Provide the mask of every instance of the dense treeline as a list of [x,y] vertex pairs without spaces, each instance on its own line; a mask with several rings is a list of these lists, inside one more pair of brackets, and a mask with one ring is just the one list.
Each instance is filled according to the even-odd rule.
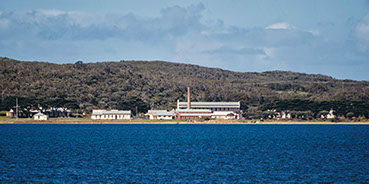
[[[21,105],[63,106],[75,109],[108,108],[128,108],[134,111],[137,106],[140,113],[148,109],[170,109],[175,108],[177,99],[185,101],[186,87],[191,87],[193,101],[241,101],[244,112],[254,112],[268,108],[283,109],[313,110],[317,109],[324,110],[335,109],[337,113],[346,114],[350,111],[356,115],[368,115],[369,93],[369,81],[337,80],[329,76],[280,71],[274,71],[258,73],[247,73],[233,72],[220,69],[202,67],[194,65],[173,63],[158,61],[147,62],[143,61],[129,61],[90,63],[86,64],[80,61],[73,64],[65,64],[61,65],[43,62],[23,62],[5,58],[0,58],[0,90],[1,96],[0,109],[7,110],[15,105],[15,100],[17,96]],[[352,109],[349,104],[355,104]],[[358,104],[360,110],[355,109]]]

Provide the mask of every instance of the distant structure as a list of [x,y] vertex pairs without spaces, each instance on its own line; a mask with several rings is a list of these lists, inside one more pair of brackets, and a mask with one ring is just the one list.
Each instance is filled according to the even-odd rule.
[[45,109],[40,106],[40,107],[25,108],[21,108],[17,110],[13,109],[11,109],[5,113],[7,117],[16,118],[17,116],[17,111],[18,113],[18,117],[21,118],[31,118],[36,114],[40,112],[41,112],[49,117],[69,117],[72,115],[72,111],[70,109],[64,108],[58,107],[60,108],[53,108]]
[[336,117],[334,114],[334,110],[332,108],[329,112],[329,114],[327,114],[327,119],[332,119]]
[[131,119],[131,111],[129,110],[93,110],[91,117],[91,119],[97,120],[100,119],[109,119],[113,120],[118,119]]
[[332,119],[337,117],[334,115],[334,113],[335,111],[332,109],[327,113],[323,114],[320,115],[320,118],[325,119]]
[[193,119],[208,118],[210,119],[212,115],[212,111],[209,109],[178,109],[175,112],[178,120],[179,119]]
[[177,99],[177,108],[175,112],[177,116],[177,119],[195,119],[204,118],[221,119],[240,119],[241,110],[240,106],[240,102],[191,102],[191,94],[189,86],[187,89],[187,102],[181,102]]
[[[239,112],[240,110],[240,102],[191,102],[190,105],[191,109],[209,109],[213,111],[232,111]],[[188,103],[184,102],[180,102],[178,99],[177,104],[177,109],[188,109]]]
[[26,118],[28,117],[26,112],[21,109],[22,110],[18,110],[18,114],[17,116],[17,111],[12,109],[10,109],[10,110],[6,112],[6,116],[8,117],[15,118],[17,117],[22,118]]
[[45,113],[46,113],[51,117],[69,117],[72,113],[71,109],[63,108],[59,107],[57,108],[53,107],[55,108],[50,107],[52,108],[46,109]]
[[[190,109],[191,109],[191,96],[190,87],[187,88],[187,94],[188,92],[187,97],[187,107],[185,108]],[[177,106],[179,105],[178,103]]]
[[284,119],[291,119],[292,115],[290,113],[286,112],[282,112],[282,114],[281,118]]
[[156,119],[159,120],[168,120],[175,119],[176,115],[174,112],[175,111],[159,110],[150,110],[144,115],[149,116],[149,119],[156,120]]
[[216,111],[212,113],[211,118],[214,119],[239,119],[239,115],[238,114],[233,112],[234,111]]
[[10,110],[6,112],[6,116],[9,117],[15,117],[15,113],[13,109],[10,109]]
[[49,118],[49,116],[44,114],[40,112],[38,113],[33,116],[34,120],[48,120]]

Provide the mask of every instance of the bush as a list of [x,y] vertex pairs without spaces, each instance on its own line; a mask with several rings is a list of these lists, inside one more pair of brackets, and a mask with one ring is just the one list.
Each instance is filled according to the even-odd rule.
[[352,112],[348,112],[346,115],[347,118],[352,119],[354,117],[354,113]]

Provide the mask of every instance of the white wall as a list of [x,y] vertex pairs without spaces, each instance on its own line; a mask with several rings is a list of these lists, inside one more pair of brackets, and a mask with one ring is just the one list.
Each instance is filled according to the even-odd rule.
[[44,116],[34,116],[34,120],[48,120],[48,116],[46,115]]
[[112,119],[110,120],[119,119],[131,119],[131,115],[126,114],[124,115],[121,114],[117,115],[91,115],[91,119]]

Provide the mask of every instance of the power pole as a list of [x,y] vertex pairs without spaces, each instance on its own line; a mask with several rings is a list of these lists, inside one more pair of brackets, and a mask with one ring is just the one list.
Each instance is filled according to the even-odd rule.
[[138,116],[138,109],[136,105],[136,120]]
[[16,98],[16,120],[18,120],[19,107],[18,104],[18,98]]

